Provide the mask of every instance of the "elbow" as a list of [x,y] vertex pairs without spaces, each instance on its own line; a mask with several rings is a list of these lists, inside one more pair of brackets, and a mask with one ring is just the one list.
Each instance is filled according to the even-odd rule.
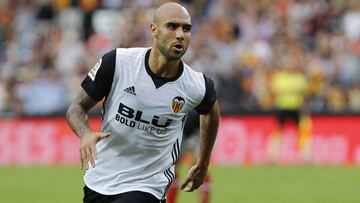
[[68,107],[68,108],[66,112],[66,119],[68,122],[69,123],[73,114],[74,114],[74,110],[76,109],[73,103]]
[[220,119],[220,110],[218,102],[216,101],[213,106],[212,113],[214,118],[217,119],[218,123]]
[[69,121],[71,114],[71,109],[72,105],[70,105],[66,112],[66,120]]

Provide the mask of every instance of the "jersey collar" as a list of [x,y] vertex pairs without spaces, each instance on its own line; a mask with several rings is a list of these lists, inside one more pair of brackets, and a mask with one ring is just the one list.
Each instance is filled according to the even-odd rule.
[[149,58],[151,50],[150,48],[146,53],[145,58],[145,67],[147,72],[152,79],[157,89],[168,82],[171,82],[177,80],[182,74],[184,67],[183,63],[180,59],[180,69],[176,75],[174,77],[168,78],[163,77],[155,75],[151,70],[149,64]]

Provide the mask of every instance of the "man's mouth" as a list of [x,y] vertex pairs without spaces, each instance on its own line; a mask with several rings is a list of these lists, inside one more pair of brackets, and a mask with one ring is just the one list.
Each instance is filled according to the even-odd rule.
[[181,44],[175,44],[174,47],[178,50],[182,50],[184,46]]

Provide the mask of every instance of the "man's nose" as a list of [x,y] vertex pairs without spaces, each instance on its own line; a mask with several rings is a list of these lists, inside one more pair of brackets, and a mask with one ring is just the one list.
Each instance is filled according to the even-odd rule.
[[176,34],[176,39],[179,40],[184,40],[184,32],[181,27],[177,29]]

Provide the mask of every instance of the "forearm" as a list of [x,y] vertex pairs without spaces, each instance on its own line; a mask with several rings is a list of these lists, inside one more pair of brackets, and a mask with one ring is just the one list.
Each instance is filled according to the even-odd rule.
[[90,129],[87,113],[86,111],[81,105],[77,104],[72,104],[69,108],[67,112],[66,117],[68,123],[70,127],[73,131],[78,137],[82,137],[86,133],[91,131],[91,127]]
[[209,164],[212,150],[216,139],[219,123],[219,117],[220,119],[218,103],[216,102],[211,110],[208,115],[204,115],[200,116],[200,151],[198,161],[198,165],[203,167],[207,167]]
[[85,134],[92,131],[89,125],[87,113],[94,105],[96,105],[97,101],[90,98],[84,90],[81,90],[79,94],[75,100],[70,106],[68,110],[66,115],[67,121],[72,130],[80,137],[81,137]]

